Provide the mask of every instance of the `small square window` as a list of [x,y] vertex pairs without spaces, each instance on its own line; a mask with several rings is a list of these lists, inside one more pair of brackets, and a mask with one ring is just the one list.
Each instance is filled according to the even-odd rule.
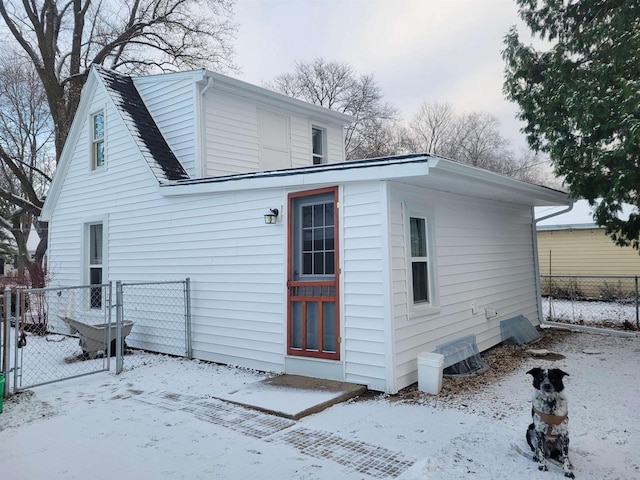
[[326,134],[325,130],[316,127],[312,127],[312,150],[313,164],[316,165],[327,163],[326,158],[326,148],[325,144],[326,138]]
[[99,112],[92,115],[92,170],[103,167],[105,163],[104,134],[104,112]]

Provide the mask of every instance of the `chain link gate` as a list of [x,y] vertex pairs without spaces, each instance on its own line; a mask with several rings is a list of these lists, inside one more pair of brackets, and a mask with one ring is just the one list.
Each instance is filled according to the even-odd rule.
[[[30,289],[6,289],[4,293],[4,321],[3,352],[6,389],[10,386],[16,391],[108,370],[110,366],[109,348],[112,340],[111,299],[111,286],[106,284],[77,287]],[[83,346],[83,334],[69,323],[78,319],[102,326],[98,339],[101,346],[102,356],[92,347]]]
[[110,370],[112,355],[116,361],[115,373],[144,364],[149,351],[191,358],[190,305],[190,280],[171,282],[133,283],[114,282],[115,288],[111,284],[69,287],[54,287],[38,289],[6,289],[2,298],[3,313],[0,331],[0,365],[5,377],[5,394],[45,384]]

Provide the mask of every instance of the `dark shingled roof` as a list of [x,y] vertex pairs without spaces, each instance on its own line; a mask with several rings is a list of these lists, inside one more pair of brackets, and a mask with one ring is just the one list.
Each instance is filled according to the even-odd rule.
[[170,148],[148,110],[130,77],[95,65],[96,71],[102,80],[116,106],[119,110],[125,123],[138,145],[140,150],[160,184],[171,181],[190,179],[189,176]]

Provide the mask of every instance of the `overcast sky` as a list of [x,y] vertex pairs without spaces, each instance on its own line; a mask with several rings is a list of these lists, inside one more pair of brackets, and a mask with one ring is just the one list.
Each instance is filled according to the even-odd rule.
[[514,118],[517,108],[505,100],[502,91],[503,76],[502,41],[510,26],[517,24],[523,37],[528,33],[519,20],[515,0],[237,0],[234,17],[239,26],[236,48],[236,61],[242,72],[233,75],[243,80],[260,85],[281,73],[292,71],[295,60],[310,61],[318,57],[349,63],[358,73],[373,73],[387,101],[399,109],[405,119],[410,119],[423,100],[453,103],[458,112],[487,111],[500,118],[502,135],[511,140],[516,152],[527,144],[519,132],[520,124]]

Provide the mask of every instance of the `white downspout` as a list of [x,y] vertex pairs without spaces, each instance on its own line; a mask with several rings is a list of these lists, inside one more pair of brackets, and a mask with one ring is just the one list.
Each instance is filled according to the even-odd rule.
[[535,207],[531,207],[531,209],[534,220],[531,225],[534,250],[534,261],[535,283],[535,288],[537,301],[538,315],[539,322],[546,325],[549,323],[544,318],[544,314],[542,309],[540,275],[538,249],[537,234],[537,223],[543,220],[569,212],[573,209],[573,202],[570,203],[566,209],[542,217],[537,219],[535,217]]
[[535,285],[537,298],[539,317],[540,323],[545,326],[553,328],[559,328],[590,333],[605,334],[627,337],[635,337],[636,333],[620,331],[598,327],[592,327],[545,320],[542,310],[540,277],[537,241],[537,223],[544,220],[572,211],[574,203],[572,202],[567,209],[535,219],[532,224],[533,240],[535,247],[534,263],[535,273]]
[[198,113],[197,117],[198,121],[197,130],[198,139],[197,144],[197,154],[198,158],[197,167],[197,175],[201,178],[206,177],[207,168],[206,167],[206,134],[205,127],[206,123],[205,118],[205,103],[204,96],[206,92],[213,84],[213,77],[207,77],[207,83],[203,89],[199,92],[198,103]]

